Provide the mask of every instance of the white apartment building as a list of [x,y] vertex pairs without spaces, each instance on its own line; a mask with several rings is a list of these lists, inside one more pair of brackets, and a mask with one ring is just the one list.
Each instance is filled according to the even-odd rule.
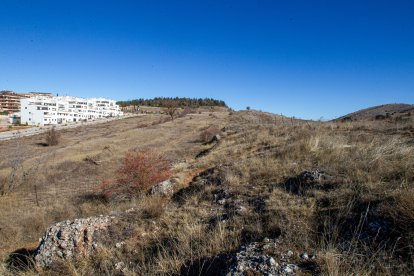
[[21,99],[21,124],[36,125],[44,126],[45,125],[53,125],[94,120],[101,118],[121,116],[122,114],[119,107],[114,100],[102,98],[89,98],[89,99],[67,96],[49,97],[38,96],[34,97]]

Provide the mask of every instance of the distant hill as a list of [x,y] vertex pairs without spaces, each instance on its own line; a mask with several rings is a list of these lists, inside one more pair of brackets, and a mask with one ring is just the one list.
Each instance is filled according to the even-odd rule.
[[408,104],[385,104],[364,109],[354,112],[338,118],[333,121],[352,121],[373,120],[396,119],[401,119],[410,117],[414,115],[414,105]]

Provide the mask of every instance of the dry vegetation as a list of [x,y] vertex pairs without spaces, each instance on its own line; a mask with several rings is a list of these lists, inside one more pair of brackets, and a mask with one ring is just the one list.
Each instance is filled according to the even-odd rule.
[[123,199],[137,196],[137,194],[146,192],[150,188],[158,183],[166,180],[171,177],[170,165],[168,160],[153,150],[142,149],[140,150],[132,150],[126,153],[122,163],[118,170],[116,178],[112,180],[105,180],[100,187],[102,197],[108,201],[121,198]]
[[[114,265],[123,261],[125,275],[184,275],[215,274],[222,264],[215,257],[238,249],[240,245],[266,237],[279,238],[283,241],[280,247],[300,252],[311,252],[317,255],[314,265],[304,274],[345,275],[380,274],[397,275],[413,273],[414,227],[414,125],[413,120],[398,124],[385,121],[324,123],[301,121],[253,111],[231,113],[214,111],[214,116],[202,113],[167,121],[163,115],[153,115],[123,120],[102,125],[63,131],[60,144],[52,148],[38,146],[39,137],[20,138],[18,151],[14,141],[0,142],[0,152],[9,159],[0,160],[0,175],[5,183],[14,177],[14,189],[0,197],[0,251],[3,261],[0,273],[7,274],[6,262],[8,254],[19,248],[33,248],[48,225],[61,220],[124,211],[132,207],[136,210],[125,215],[125,225],[112,231],[113,239],[125,240],[125,247],[118,249],[110,246],[99,249],[93,257],[70,262],[63,262],[48,270],[31,270],[20,273],[52,275],[58,274],[81,275],[120,273]],[[172,164],[171,173],[179,181],[172,197],[152,197],[142,193],[123,201],[104,201],[95,196],[99,191],[95,189],[106,179],[111,179],[121,167],[126,153],[138,149],[150,149],[168,158]],[[297,181],[303,171],[322,171],[329,177],[323,183],[301,183]],[[206,135],[220,130],[222,138],[214,147],[199,140]],[[195,158],[199,152],[209,149],[208,154]]]
[[60,135],[53,126],[47,133],[46,131],[46,141],[45,145],[48,146],[55,146],[59,144],[60,136]]

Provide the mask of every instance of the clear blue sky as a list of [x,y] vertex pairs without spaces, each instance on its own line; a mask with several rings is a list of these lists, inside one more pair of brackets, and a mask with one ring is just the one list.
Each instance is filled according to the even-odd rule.
[[251,108],[305,118],[332,118],[365,107],[386,103],[414,103],[414,1],[383,0],[367,1],[309,1],[264,1],[258,0],[218,1],[149,1],[86,1],[0,0],[0,90],[31,91],[43,91],[87,97],[104,96],[119,100],[160,96],[210,97],[224,100],[235,109]]

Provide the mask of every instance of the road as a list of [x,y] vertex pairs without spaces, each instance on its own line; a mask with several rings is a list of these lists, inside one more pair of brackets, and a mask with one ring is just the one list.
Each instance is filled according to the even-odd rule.
[[[21,137],[30,136],[40,134],[46,132],[54,126],[50,125],[49,126],[37,127],[33,127],[19,130],[0,132],[0,141],[15,139]],[[116,120],[120,120],[132,117],[139,116],[143,116],[146,114],[135,114],[131,115],[126,115],[119,117],[108,118],[100,119],[92,121],[84,122],[71,123],[63,125],[56,125],[55,127],[57,130],[62,129],[67,129],[74,128],[87,125],[91,125],[108,122]]]

